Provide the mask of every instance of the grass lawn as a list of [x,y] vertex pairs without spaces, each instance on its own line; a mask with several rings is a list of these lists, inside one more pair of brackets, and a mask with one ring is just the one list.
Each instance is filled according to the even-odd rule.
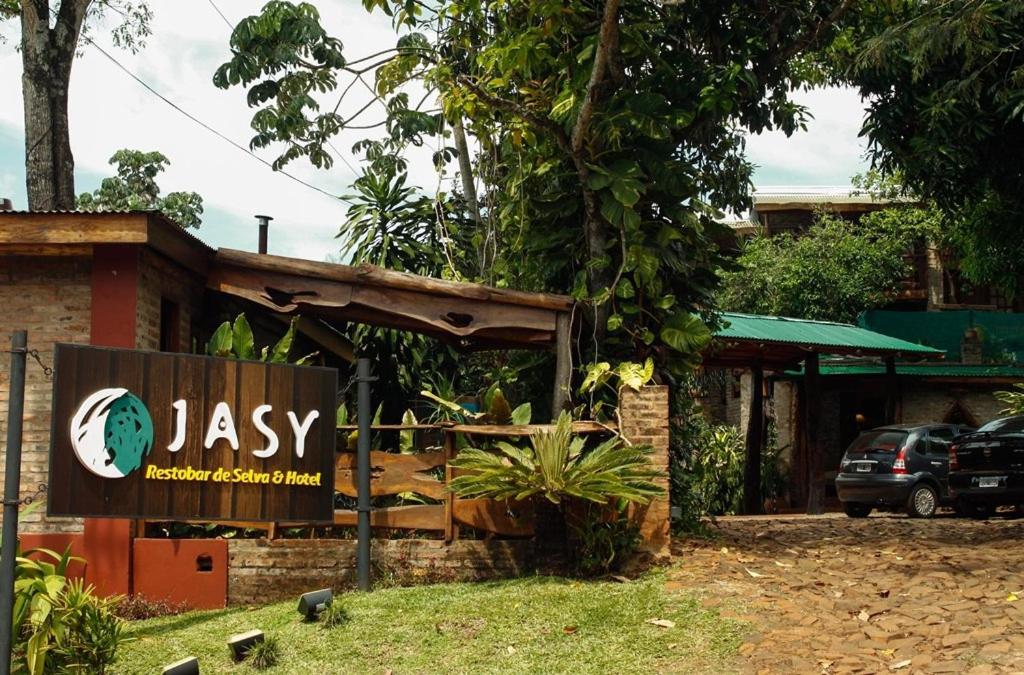
[[[258,628],[277,637],[282,646],[280,665],[266,672],[281,673],[454,673],[549,673],[710,672],[730,671],[744,626],[702,608],[694,596],[665,590],[663,574],[653,573],[631,583],[577,582],[556,578],[536,577],[509,581],[381,589],[368,594],[348,593],[334,598],[348,609],[350,621],[331,630],[301,620],[294,600],[258,608],[196,612],[133,623],[128,632],[135,640],[122,649],[115,672],[158,673],[162,666],[189,655],[199,657],[202,672],[255,672],[249,665],[231,663],[225,641],[232,634]],[[652,618],[672,620],[676,626],[665,628],[645,623]]]

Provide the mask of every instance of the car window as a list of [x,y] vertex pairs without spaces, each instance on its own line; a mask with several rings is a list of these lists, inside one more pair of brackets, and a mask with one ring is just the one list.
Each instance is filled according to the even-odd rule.
[[906,432],[887,430],[873,430],[861,434],[847,449],[847,453],[862,453],[871,451],[896,452],[905,442],[908,436]]
[[947,428],[937,428],[929,431],[928,440],[928,454],[948,456],[949,448],[954,437],[953,429]]
[[992,420],[981,427],[976,431],[981,432],[1004,432],[1002,433],[1024,432],[1024,416],[1016,416]]

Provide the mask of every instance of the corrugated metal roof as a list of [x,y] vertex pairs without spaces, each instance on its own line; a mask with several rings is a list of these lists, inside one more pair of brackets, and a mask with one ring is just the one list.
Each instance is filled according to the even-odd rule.
[[758,204],[801,203],[812,204],[816,203],[849,204],[884,204],[909,200],[880,198],[851,186],[764,186],[755,188],[753,195],[755,210]]
[[[970,378],[1019,378],[1024,380],[1024,367],[1008,365],[931,364],[930,364],[896,364],[896,374],[904,376]],[[823,376],[830,375],[882,375],[886,372],[884,366],[872,364],[822,364],[820,371]],[[802,375],[802,370],[787,371],[787,375]]]
[[760,342],[835,348],[892,353],[941,354],[940,350],[874,332],[849,324],[736,313],[722,313],[723,327],[717,331],[716,338]]

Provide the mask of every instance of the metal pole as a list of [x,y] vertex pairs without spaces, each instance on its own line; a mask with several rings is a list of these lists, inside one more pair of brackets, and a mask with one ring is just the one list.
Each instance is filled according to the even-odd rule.
[[11,342],[10,387],[8,397],[8,417],[2,534],[0,541],[0,675],[9,675],[11,670],[12,630],[14,595],[14,580],[20,486],[21,449],[27,343],[27,331],[19,330],[12,335]]
[[371,536],[370,513],[370,471],[371,413],[370,383],[374,378],[370,378],[370,360],[365,358],[358,358],[356,371],[357,391],[358,440],[357,449],[357,510],[358,514],[357,529],[358,542],[357,555],[357,580],[359,590],[367,591],[371,588],[370,569],[370,540]]

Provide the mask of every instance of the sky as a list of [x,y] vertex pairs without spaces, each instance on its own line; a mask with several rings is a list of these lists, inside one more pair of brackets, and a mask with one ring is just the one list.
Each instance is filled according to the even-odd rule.
[[[94,190],[113,171],[107,160],[120,148],[161,151],[172,163],[157,180],[163,191],[192,190],[204,196],[205,212],[198,236],[212,246],[255,250],[257,234],[254,214],[272,215],[270,251],[275,254],[320,260],[339,251],[338,232],[344,221],[346,203],[318,192],[276,172],[192,121],[142,86],[97,50],[85,44],[72,72],[69,114],[78,193]],[[216,89],[211,78],[216,68],[228,58],[229,26],[217,13],[211,0],[177,0],[173,2],[151,2],[153,34],[136,55],[112,47],[108,25],[98,24],[92,35],[98,45],[160,94],[239,145],[249,147],[251,110],[246,105],[244,88]],[[748,138],[747,155],[756,166],[755,186],[846,185],[853,174],[866,170],[863,144],[858,137],[864,109],[856,92],[839,88],[797,93],[796,100],[808,106],[813,117],[807,130],[788,138],[776,131]],[[17,34],[11,21],[0,30],[7,39],[0,49],[0,127],[0,197],[10,197],[17,208],[27,208],[24,184],[24,141],[20,56],[15,49]],[[396,42],[388,18],[379,13],[368,16],[359,0],[318,3],[326,29],[341,39],[350,58],[373,53]],[[333,143],[342,155],[329,171],[317,170],[301,159],[289,164],[285,170],[331,194],[345,194],[359,162],[349,149],[365,132],[345,131]],[[432,190],[440,181],[429,160],[431,148],[423,148],[410,164],[410,182]],[[266,0],[218,0],[217,5],[231,23],[258,11]],[[341,114],[355,112],[368,98],[352,96],[342,103]],[[383,116],[371,107],[359,121],[376,122]],[[277,155],[271,148],[257,152],[268,163]]]

